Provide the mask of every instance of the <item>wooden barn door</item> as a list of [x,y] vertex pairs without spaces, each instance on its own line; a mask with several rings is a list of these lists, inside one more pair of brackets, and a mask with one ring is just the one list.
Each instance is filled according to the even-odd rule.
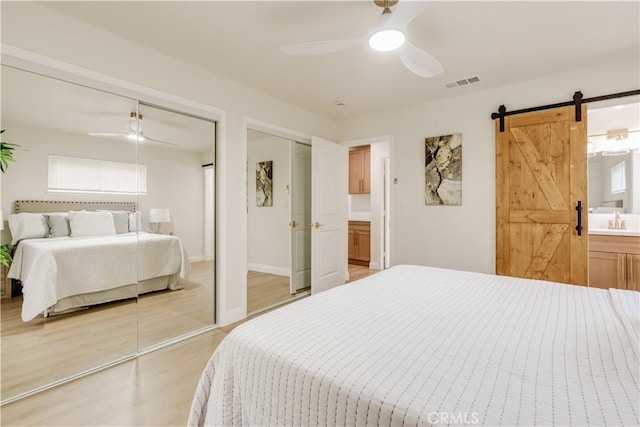
[[[500,132],[498,118],[496,124],[496,272],[500,275],[548,280],[558,282],[587,285],[587,205],[586,107],[582,106],[582,121],[575,122],[575,106],[505,117],[505,132]],[[579,202],[584,207],[581,213],[582,232],[580,236],[576,228],[578,221],[578,212],[576,208]]]

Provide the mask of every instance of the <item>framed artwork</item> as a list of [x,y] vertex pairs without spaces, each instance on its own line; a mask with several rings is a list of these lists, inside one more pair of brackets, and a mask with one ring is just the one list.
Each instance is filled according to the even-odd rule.
[[258,162],[256,166],[256,205],[259,207],[273,207],[273,189],[272,185],[273,169],[273,161],[265,161],[263,162]]
[[462,175],[462,138],[461,134],[451,134],[442,136],[425,138],[425,205],[461,205],[462,200],[461,193],[462,187],[461,183]]

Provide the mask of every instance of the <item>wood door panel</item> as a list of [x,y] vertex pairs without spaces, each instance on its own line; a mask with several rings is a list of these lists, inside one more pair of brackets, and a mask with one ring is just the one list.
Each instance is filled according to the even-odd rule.
[[589,251],[589,286],[606,289],[613,288],[617,288],[626,289],[625,281],[624,277],[626,256],[623,254],[612,253],[608,252]]
[[368,145],[367,148],[363,150],[363,163],[362,190],[363,193],[368,194],[370,193],[370,179],[371,181],[370,174],[370,148]]
[[551,210],[567,210],[568,206],[563,195],[560,191],[546,162],[524,128],[511,128],[510,130],[513,136],[515,142],[528,167],[530,172],[538,186],[538,188],[544,196]]
[[[568,107],[551,110],[548,110],[532,113],[509,116],[510,125],[514,127],[528,126],[532,125],[543,124],[554,122],[570,121],[572,119],[573,111],[573,107]],[[581,116],[584,120],[585,115]]]
[[636,291],[640,291],[640,255],[628,254],[626,255],[627,263],[627,289]]
[[[505,118],[505,132],[500,132],[496,122],[496,272],[500,274],[586,285],[586,210],[583,215],[585,236],[577,236],[575,232],[576,215],[575,206],[578,199],[587,207],[586,188],[586,134],[582,129],[587,125],[583,122],[575,122],[572,106],[560,109],[509,117]],[[582,116],[586,119],[586,108]]]

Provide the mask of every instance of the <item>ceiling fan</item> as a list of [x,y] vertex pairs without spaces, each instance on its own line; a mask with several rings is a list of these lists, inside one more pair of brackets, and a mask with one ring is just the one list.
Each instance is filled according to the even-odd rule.
[[180,146],[177,144],[153,138],[144,135],[142,128],[143,115],[133,112],[132,112],[128,121],[126,133],[88,133],[88,135],[92,136],[112,138],[113,137],[122,137],[133,141],[140,142],[148,141],[158,143],[174,146]]
[[350,39],[316,41],[290,45],[281,47],[281,51],[286,54],[299,56],[327,54],[347,49],[367,42],[372,49],[382,52],[392,52],[396,53],[405,66],[414,73],[422,77],[429,78],[443,72],[443,67],[433,56],[409,42],[406,37],[406,29],[411,21],[422,12],[429,3],[421,1],[402,1],[392,13],[390,8],[398,3],[398,0],[374,0],[375,4],[384,9],[381,16],[366,37]]

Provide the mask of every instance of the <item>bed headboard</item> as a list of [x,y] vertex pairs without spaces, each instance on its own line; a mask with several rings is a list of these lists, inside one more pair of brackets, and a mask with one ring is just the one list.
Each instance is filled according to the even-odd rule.
[[15,203],[15,213],[27,212],[34,213],[61,212],[65,212],[73,210],[87,210],[91,211],[100,210],[127,211],[132,212],[136,212],[137,208],[136,202],[113,202],[91,201],[64,201],[42,200],[17,200]]

